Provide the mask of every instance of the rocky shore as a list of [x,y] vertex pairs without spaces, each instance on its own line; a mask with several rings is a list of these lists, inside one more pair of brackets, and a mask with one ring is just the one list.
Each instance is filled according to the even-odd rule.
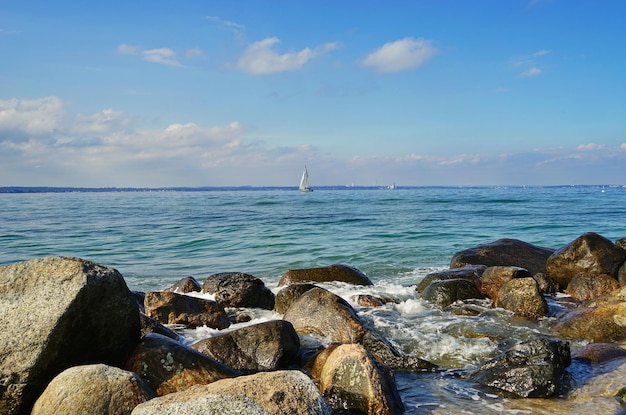
[[[472,303],[481,299],[531,326],[542,324],[542,333],[517,343],[501,339],[502,353],[470,371],[452,371],[424,359],[419,350],[406,354],[360,318],[352,304],[324,287],[324,283],[340,283],[366,287],[374,285],[358,268],[342,265],[286,271],[275,294],[257,277],[239,272],[225,272],[207,277],[202,283],[189,276],[166,290],[143,293],[130,291],[122,275],[115,269],[77,258],[45,257],[0,267],[0,322],[5,333],[0,337],[0,415],[45,414],[240,414],[403,414],[405,410],[396,381],[397,373],[412,373],[418,376],[441,372],[469,380],[486,392],[508,399],[514,409],[517,401],[549,411],[551,401],[567,411],[587,406],[597,413],[620,413],[626,392],[626,284],[626,239],[613,242],[595,233],[586,233],[560,249],[539,247],[514,239],[504,239],[460,251],[451,258],[450,269],[428,275],[414,286],[416,296],[450,313],[470,315],[481,312]],[[226,331],[232,325],[250,320],[250,309],[274,310],[281,318]],[[217,335],[192,342],[173,329],[207,327],[220,331]],[[361,295],[350,300],[362,307],[381,307],[396,300],[393,296]],[[567,368],[575,361],[589,368],[583,385],[568,379]],[[310,336],[323,339],[322,345],[304,341]]]

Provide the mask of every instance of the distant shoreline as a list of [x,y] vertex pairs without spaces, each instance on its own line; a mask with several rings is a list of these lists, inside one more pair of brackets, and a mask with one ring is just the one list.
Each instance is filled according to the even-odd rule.
[[[298,186],[213,186],[191,187],[82,187],[27,186],[0,186],[0,193],[14,194],[29,193],[96,193],[119,192],[200,192],[223,191],[298,191]],[[385,186],[354,186],[350,185],[316,186],[315,190],[385,190],[394,191],[400,189],[461,189],[518,188],[599,188],[607,187],[610,188],[626,188],[626,185],[617,185],[598,184],[594,185],[476,185],[478,186],[467,185],[451,186],[453,185],[439,186],[398,186],[394,189],[389,189]]]

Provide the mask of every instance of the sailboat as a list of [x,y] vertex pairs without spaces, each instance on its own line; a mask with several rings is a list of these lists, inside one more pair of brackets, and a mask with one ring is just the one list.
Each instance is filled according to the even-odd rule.
[[313,188],[309,185],[309,181],[308,172],[305,164],[301,179],[299,187],[299,191],[302,192],[312,192]]

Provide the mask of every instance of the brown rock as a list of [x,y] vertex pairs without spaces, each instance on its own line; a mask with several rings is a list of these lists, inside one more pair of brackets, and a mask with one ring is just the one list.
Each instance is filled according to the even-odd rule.
[[315,285],[307,283],[302,283],[300,284],[291,284],[283,288],[276,294],[275,301],[274,311],[280,314],[284,314],[294,301],[307,291],[316,287]]
[[293,269],[288,271],[281,277],[278,286],[289,285],[289,284],[309,282],[341,282],[356,285],[362,285],[366,286],[373,285],[366,275],[356,268],[341,264],[336,264],[324,267],[301,269]]
[[545,294],[555,294],[560,291],[560,286],[552,279],[544,273],[539,273],[532,276],[538,284],[541,292]]
[[519,278],[512,279],[506,283],[498,293],[494,305],[514,312],[516,316],[533,319],[547,316],[548,312],[548,308],[547,303],[540,291],[537,282],[531,277]]
[[591,343],[578,350],[572,352],[572,359],[577,359],[586,361],[592,364],[600,364],[614,359],[626,357],[626,350],[614,344],[606,343]]
[[386,303],[382,299],[368,294],[360,294],[352,297],[351,298],[355,303],[362,307],[369,308],[373,308],[382,306]]
[[223,329],[230,325],[227,314],[222,306],[216,302],[206,299],[170,292],[162,291],[164,292],[148,292],[145,297],[144,304],[147,316],[153,318],[163,324],[182,324],[188,327],[193,328],[205,325],[212,328]]
[[501,239],[491,243],[478,246],[458,252],[452,258],[450,264],[450,268],[457,268],[469,265],[504,266],[512,266],[526,269],[532,274],[546,272],[546,260],[554,251],[553,249],[536,246],[516,239]]
[[594,275],[603,274],[607,274],[613,277],[617,278],[618,269],[623,264],[626,257],[626,251],[618,247],[609,240],[595,233],[590,232],[582,235],[564,247],[555,252],[548,258],[546,267],[548,275],[558,283],[561,287],[566,289],[572,278],[580,274],[590,274]]
[[584,301],[593,299],[609,293],[619,288],[619,284],[617,280],[606,274],[599,274],[595,275],[591,274],[579,274],[572,279],[568,285],[565,293],[578,300]]
[[554,328],[560,336],[571,339],[588,339],[597,342],[607,342],[622,341],[626,339],[626,302],[619,301],[602,303],[595,307],[580,307],[572,310],[564,315]]
[[130,415],[135,406],[154,397],[154,393],[140,377],[134,373],[117,368],[101,364],[78,366],[67,369],[53,379],[34,405],[31,415],[70,414],[93,415]]
[[501,288],[509,281],[515,278],[524,278],[531,277],[531,275],[526,269],[512,266],[493,266],[486,269],[482,275],[481,280],[481,292],[493,300],[496,299]]

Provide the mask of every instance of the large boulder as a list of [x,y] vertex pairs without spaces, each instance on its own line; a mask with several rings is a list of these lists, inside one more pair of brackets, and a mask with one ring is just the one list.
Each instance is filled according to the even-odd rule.
[[621,359],[626,358],[626,349],[623,348],[611,343],[590,343],[577,350],[572,352],[572,359],[576,359],[586,363],[594,364],[595,365],[602,364],[615,359]]
[[540,290],[537,282],[531,277],[525,278],[516,278],[509,281],[501,288],[494,302],[494,305],[514,312],[516,316],[532,319],[537,319],[548,315],[548,305]]
[[302,294],[311,289],[316,288],[315,284],[305,283],[297,283],[295,284],[291,284],[283,288],[276,294],[275,299],[274,311],[280,314],[284,314],[295,300],[301,296]]
[[445,280],[435,281],[429,284],[421,293],[421,298],[442,307],[446,307],[456,302],[471,299],[484,298],[474,282],[463,279],[447,279]]
[[227,315],[223,307],[217,302],[210,300],[177,293],[165,291],[147,292],[144,300],[145,314],[163,324],[182,324],[190,328],[205,326],[218,329],[223,329],[229,327],[230,323]]
[[620,287],[619,282],[614,278],[605,274],[592,275],[594,274],[579,274],[572,278],[565,291],[565,293],[574,298],[581,301],[587,301],[604,295],[616,290]]
[[350,413],[355,413],[371,415],[399,415],[404,413],[404,408],[395,383],[392,373],[360,345],[352,344],[332,345],[316,359],[311,375],[319,380],[319,388],[322,394],[335,410],[346,410]]
[[484,244],[455,253],[452,258],[450,264],[450,268],[458,268],[469,265],[504,266],[514,266],[527,269],[532,274],[546,272],[546,260],[554,253],[554,249],[541,247],[534,245],[515,239],[509,239],[507,238],[498,240],[488,244]]
[[596,233],[590,232],[582,235],[567,245],[555,252],[548,258],[546,267],[548,275],[557,282],[565,289],[573,278],[577,275],[582,274],[589,274],[593,275],[606,274],[617,279],[618,271],[626,259],[626,251],[618,247],[609,240]]
[[491,266],[485,270],[481,277],[481,292],[495,301],[500,291],[505,284],[511,280],[517,278],[526,278],[531,277],[529,271],[523,268],[512,266]]
[[455,268],[447,270],[430,273],[423,278],[416,287],[416,292],[421,293],[427,286],[433,282],[438,281],[454,279],[464,279],[474,283],[478,287],[480,287],[482,274],[488,267],[484,265],[469,265],[459,268]]
[[243,307],[258,308],[272,310],[274,306],[275,298],[273,293],[270,289],[266,287],[262,280],[249,274],[237,272],[225,272],[211,275],[204,281],[202,291],[214,295],[216,301],[225,307]]
[[71,415],[75,414],[88,415],[130,415],[135,406],[156,396],[155,394],[139,376],[134,373],[102,364],[95,364],[69,368],[54,378],[34,405],[31,415]]
[[335,264],[328,266],[315,268],[297,269],[288,270],[281,278],[278,284],[280,286],[298,283],[315,282],[319,283],[330,282],[341,282],[356,285],[368,286],[373,285],[370,279],[361,271],[353,267],[341,264]]
[[247,376],[243,376],[232,379],[225,379],[208,385],[196,386],[181,392],[169,394],[138,405],[133,411],[131,415],[160,415],[164,414],[191,415],[207,414],[236,415],[242,414],[251,415],[333,415],[332,409],[320,393],[312,380],[300,371],[276,371],[274,372],[263,372]]
[[562,379],[565,369],[571,362],[569,344],[558,340],[542,339],[536,339],[520,343],[512,347],[501,355],[483,364],[474,375],[474,380],[480,384],[506,397],[531,398],[543,398],[552,397],[558,394],[562,383]]
[[126,361],[124,368],[140,375],[159,396],[184,390],[198,384],[208,384],[221,379],[237,376],[238,372],[207,356],[167,337],[154,333],[150,333],[143,337],[139,344]]
[[563,315],[554,328],[557,334],[565,338],[572,339],[588,339],[597,342],[617,342],[626,340],[626,302],[622,301],[615,301],[611,302],[604,302],[592,307],[580,307],[572,310]]
[[136,344],[140,335],[139,309],[121,274],[114,269],[81,259],[65,257],[46,257],[0,267],[0,325],[6,335],[0,336],[0,413],[8,415],[28,413],[37,398],[55,376],[70,367],[95,362],[119,365]]
[[283,320],[274,320],[248,326],[199,341],[191,346],[195,350],[207,355],[220,362],[235,369],[247,372],[254,372],[289,368],[297,363],[300,344],[299,337],[291,323]]

